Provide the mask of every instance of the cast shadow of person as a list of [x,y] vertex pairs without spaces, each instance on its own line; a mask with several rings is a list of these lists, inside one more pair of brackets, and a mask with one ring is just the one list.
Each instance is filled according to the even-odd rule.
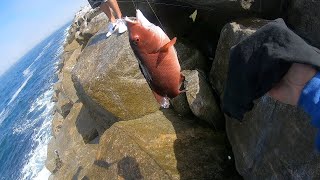
[[206,124],[199,123],[199,121],[192,115],[188,115],[188,117],[184,117],[178,116],[173,110],[167,109],[162,109],[161,111],[172,124],[175,130],[177,138],[174,143],[174,151],[177,162],[177,168],[181,180],[198,179],[204,180],[217,179],[243,179],[237,172],[234,163],[230,146],[225,133],[221,132],[216,132]]
[[78,180],[79,178],[80,173],[83,169],[83,167],[81,166],[79,167],[78,167],[77,171],[72,178],[72,180]]
[[[121,159],[117,161],[112,162],[108,162],[104,160],[96,160],[94,161],[94,165],[104,169],[104,170],[100,172],[101,174],[99,175],[102,175],[109,172],[108,171],[108,170],[113,171],[115,164],[116,166],[116,172],[118,176],[118,180],[121,176],[121,179],[128,180],[141,180],[145,179],[141,173],[139,165],[137,161],[134,157],[128,156],[126,156]],[[81,179],[83,180],[87,180],[92,179],[87,176],[85,176]],[[100,176],[101,179],[106,179],[106,177]],[[77,172],[75,176],[78,176],[79,172],[78,174]],[[106,176],[109,178],[111,177]]]
[[118,175],[124,179],[125,180],[140,180],[144,179],[140,171],[139,165],[135,158],[128,156],[127,156],[123,158],[117,163]]

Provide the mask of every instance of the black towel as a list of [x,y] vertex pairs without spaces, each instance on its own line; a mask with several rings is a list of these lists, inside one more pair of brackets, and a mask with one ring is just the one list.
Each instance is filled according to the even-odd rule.
[[308,64],[320,69],[320,50],[308,44],[301,38],[288,28],[282,19],[277,19],[267,24],[245,39],[235,46],[231,48],[228,76],[222,103],[222,110],[228,115],[239,120],[242,120],[244,113],[252,109],[254,100],[262,96],[270,90],[275,84],[279,82],[294,62]]

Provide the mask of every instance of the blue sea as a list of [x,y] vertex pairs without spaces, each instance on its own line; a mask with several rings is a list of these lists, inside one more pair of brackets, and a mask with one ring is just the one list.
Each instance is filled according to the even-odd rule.
[[53,87],[54,83],[58,80],[57,73],[60,56],[63,51],[63,44],[67,34],[67,30],[70,24],[67,24],[55,32],[36,46],[25,55],[14,65],[0,77],[0,180],[33,179],[48,179],[50,173],[45,167],[45,162],[47,154],[47,145],[51,137],[51,124],[53,117],[54,103],[50,100],[54,92]]

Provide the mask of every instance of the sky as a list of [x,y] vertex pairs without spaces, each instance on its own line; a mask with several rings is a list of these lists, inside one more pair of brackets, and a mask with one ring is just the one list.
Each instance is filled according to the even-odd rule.
[[68,22],[72,20],[76,12],[82,7],[88,4],[88,0],[10,0],[4,0],[0,2],[0,75],[2,74],[12,65],[36,45],[56,30]]

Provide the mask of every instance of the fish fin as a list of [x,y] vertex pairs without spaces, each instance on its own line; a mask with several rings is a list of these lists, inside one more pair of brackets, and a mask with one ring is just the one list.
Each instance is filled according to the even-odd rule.
[[157,67],[158,67],[160,63],[164,60],[166,55],[167,55],[166,53],[170,47],[174,45],[176,42],[177,38],[175,36],[173,39],[166,44],[160,48],[158,52],[160,52],[159,56],[157,60]]
[[169,48],[175,44],[177,39],[175,36],[173,39],[172,39],[167,43],[158,49],[154,51],[151,52],[151,54],[153,54],[161,52],[167,52]]
[[158,59],[157,60],[156,67],[158,67],[160,63],[164,60],[167,53],[159,53]]
[[175,36],[174,38],[164,45],[159,49],[160,52],[164,52],[168,51],[168,49],[176,43],[177,38]]

